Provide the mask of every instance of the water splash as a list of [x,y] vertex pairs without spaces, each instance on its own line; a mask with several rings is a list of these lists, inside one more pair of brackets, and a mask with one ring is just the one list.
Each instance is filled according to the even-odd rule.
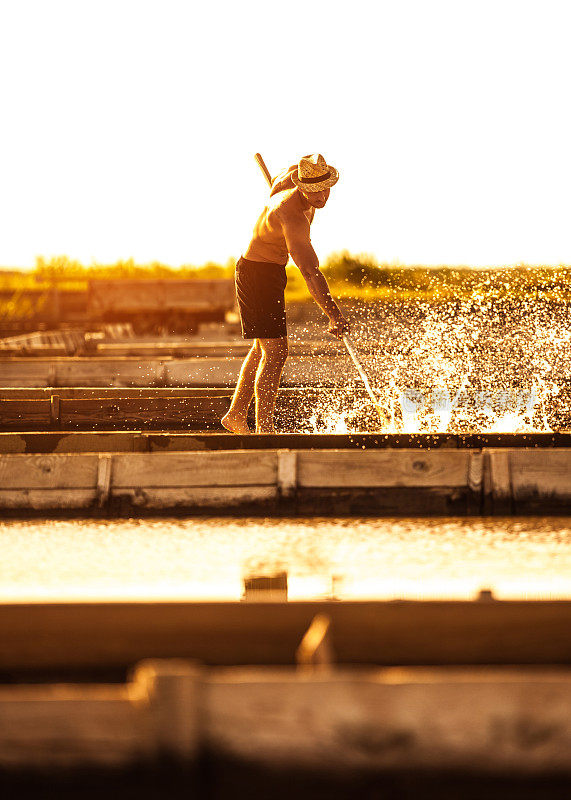
[[571,428],[571,378],[568,373],[571,354],[571,314],[568,304],[560,302],[503,298],[476,291],[469,300],[438,304],[356,305],[349,315],[353,321],[352,336],[388,419],[382,422],[363,393],[358,380],[347,380],[347,374],[329,377],[336,385],[336,403],[331,402],[331,392],[324,392],[316,401],[316,406],[306,419],[296,421],[296,428],[316,432],[345,433],[371,431],[414,433],[459,432],[544,432]]

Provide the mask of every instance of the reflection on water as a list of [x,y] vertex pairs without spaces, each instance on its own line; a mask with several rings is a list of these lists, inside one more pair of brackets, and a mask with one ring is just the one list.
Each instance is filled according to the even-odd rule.
[[117,520],[9,521],[0,524],[0,601],[127,599],[239,600],[243,595],[246,578],[287,572],[287,594],[289,599],[472,598],[483,588],[492,588],[497,598],[571,598],[571,518],[382,519],[208,518],[178,518]]

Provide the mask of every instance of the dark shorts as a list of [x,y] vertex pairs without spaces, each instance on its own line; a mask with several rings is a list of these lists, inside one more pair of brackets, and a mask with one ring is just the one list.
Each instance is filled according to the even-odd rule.
[[279,338],[287,336],[284,292],[287,280],[284,266],[271,263],[250,261],[241,257],[236,266],[235,278],[237,298],[242,328],[242,335],[244,339],[257,338]]

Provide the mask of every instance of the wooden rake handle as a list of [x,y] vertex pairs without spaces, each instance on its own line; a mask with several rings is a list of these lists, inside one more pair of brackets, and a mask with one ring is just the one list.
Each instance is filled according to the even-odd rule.
[[272,183],[272,179],[268,169],[265,163],[263,158],[260,153],[255,153],[254,157],[266,179],[267,183],[271,187]]

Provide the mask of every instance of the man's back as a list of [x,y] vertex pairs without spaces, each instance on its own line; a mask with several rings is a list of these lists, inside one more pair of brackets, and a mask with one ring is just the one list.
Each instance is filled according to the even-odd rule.
[[295,225],[307,220],[304,227],[313,220],[315,208],[304,209],[298,192],[291,178],[291,173],[298,169],[296,164],[279,174],[273,181],[269,202],[260,215],[255,225],[251,241],[243,257],[251,261],[264,262],[282,265],[286,264],[288,260],[288,250],[284,233],[284,226]]

